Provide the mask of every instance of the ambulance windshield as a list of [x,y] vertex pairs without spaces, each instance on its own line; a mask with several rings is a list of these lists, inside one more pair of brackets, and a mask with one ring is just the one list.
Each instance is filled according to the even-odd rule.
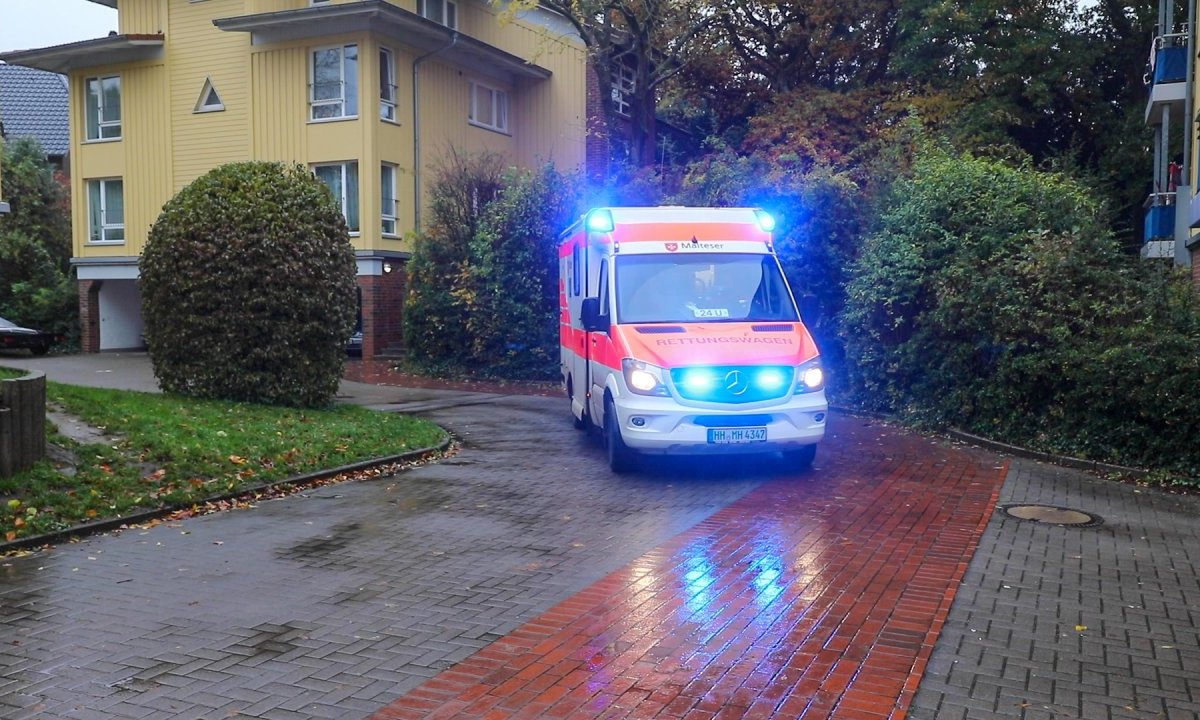
[[616,290],[618,323],[655,323],[799,321],[798,313],[774,256],[757,254],[703,253],[623,255],[617,257]]

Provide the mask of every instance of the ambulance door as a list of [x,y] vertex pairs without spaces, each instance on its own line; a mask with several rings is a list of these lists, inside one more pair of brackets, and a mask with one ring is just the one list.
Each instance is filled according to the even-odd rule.
[[610,368],[604,364],[607,354],[604,350],[611,350],[611,340],[609,336],[612,320],[612,311],[610,298],[608,274],[610,270],[608,258],[604,258],[597,262],[591,263],[595,270],[589,269],[589,288],[592,292],[590,296],[599,298],[600,313],[603,319],[602,328],[588,333],[587,347],[588,345],[587,369],[590,393],[588,406],[591,418],[598,426],[602,426],[604,389]]
[[569,391],[572,412],[579,427],[583,427],[587,417],[586,395],[590,382],[588,375],[588,350],[590,343],[582,322],[582,302],[588,295],[588,253],[586,247],[586,233],[572,242],[571,253],[565,258],[568,265],[566,293],[569,307],[570,329],[569,338],[564,338],[564,361],[569,378]]

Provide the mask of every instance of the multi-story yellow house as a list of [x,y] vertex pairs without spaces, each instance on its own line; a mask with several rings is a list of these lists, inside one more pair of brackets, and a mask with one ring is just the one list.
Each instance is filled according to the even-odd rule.
[[376,355],[400,340],[405,261],[412,247],[407,232],[420,227],[432,170],[448,152],[498,151],[520,166],[551,162],[560,169],[581,169],[585,160],[586,49],[563,19],[545,10],[533,10],[505,23],[485,0],[91,0],[118,10],[118,35],[53,47],[4,53],[0,60],[67,74],[70,90],[74,263],[78,272],[84,351],[140,348],[142,331],[137,261],[151,227],[165,202],[189,182],[216,166],[235,161],[262,160],[304,164],[327,183],[342,205],[357,253],[364,356]]

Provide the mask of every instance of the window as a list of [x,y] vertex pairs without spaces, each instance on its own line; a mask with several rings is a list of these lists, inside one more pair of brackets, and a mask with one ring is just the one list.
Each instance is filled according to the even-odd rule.
[[380,47],[379,57],[380,105],[380,116],[383,120],[396,122],[396,92],[394,59],[391,50]]
[[121,139],[121,93],[119,76],[88,78],[85,82],[86,88],[86,136],[88,140]]
[[215,89],[212,85],[211,79],[206,79],[194,110],[195,113],[223,111],[225,109],[223,103]]
[[469,120],[471,124],[502,132],[508,132],[508,97],[506,92],[472,81],[470,85]]
[[124,241],[123,181],[119,179],[88,180],[89,243],[120,243]]
[[397,210],[398,206],[396,190],[397,186],[396,181],[396,166],[384,163],[381,168],[381,199],[382,233],[387,236],[393,236],[397,234]]
[[313,166],[314,174],[329,188],[342,211],[347,223],[350,232],[355,233],[359,232],[359,195],[358,162],[349,162]]
[[457,16],[455,3],[448,0],[417,0],[418,14],[428,19],[451,28],[457,29]]
[[342,47],[324,48],[312,52],[311,117],[314,120],[357,117],[358,87],[358,54],[356,45],[347,45]]
[[634,69],[624,65],[618,65],[614,68],[612,82],[612,98],[614,111],[622,115],[629,116],[631,112],[631,97],[635,88]]

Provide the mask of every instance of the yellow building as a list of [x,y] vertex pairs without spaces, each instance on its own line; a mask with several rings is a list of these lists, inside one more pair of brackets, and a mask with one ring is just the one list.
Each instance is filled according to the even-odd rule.
[[7,62],[58,72],[69,76],[74,257],[79,279],[83,348],[89,352],[142,347],[137,262],[151,226],[166,201],[194,179],[216,166],[235,161],[262,160],[304,164],[329,185],[345,213],[358,259],[364,356],[373,356],[400,342],[405,262],[411,248],[408,232],[419,228],[433,169],[448,152],[496,151],[525,167],[551,162],[560,169],[581,169],[585,160],[586,52],[564,19],[539,8],[502,23],[496,10],[483,0],[91,0],[118,10],[119,33],[105,38],[0,55]]

